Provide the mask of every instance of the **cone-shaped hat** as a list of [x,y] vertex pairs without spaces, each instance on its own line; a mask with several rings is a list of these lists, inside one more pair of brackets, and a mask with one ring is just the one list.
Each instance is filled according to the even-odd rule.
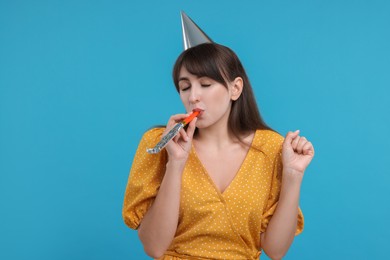
[[182,11],[181,12],[182,28],[183,36],[184,50],[195,46],[204,43],[211,43],[213,42],[186,14]]

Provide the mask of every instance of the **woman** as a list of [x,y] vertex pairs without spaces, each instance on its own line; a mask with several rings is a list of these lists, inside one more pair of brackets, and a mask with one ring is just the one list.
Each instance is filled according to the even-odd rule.
[[280,259],[285,255],[293,240],[294,236],[303,230],[303,217],[299,207],[300,187],[305,170],[314,155],[314,149],[311,143],[299,135],[299,131],[289,132],[285,139],[266,125],[260,117],[249,80],[237,56],[227,47],[213,43],[206,43],[188,49],[180,55],[175,64],[173,72],[174,83],[187,112],[189,113],[195,109],[202,111],[198,117],[191,122],[186,130],[182,130],[167,146],[164,151],[156,155],[146,154],[146,148],[152,147],[178,122],[184,119],[188,114],[175,114],[169,119],[166,128],[156,128],[145,132],[134,159],[126,191],[123,212],[125,223],[130,227],[137,230],[147,255],[155,258],[166,259],[258,259],[262,249],[273,259]]

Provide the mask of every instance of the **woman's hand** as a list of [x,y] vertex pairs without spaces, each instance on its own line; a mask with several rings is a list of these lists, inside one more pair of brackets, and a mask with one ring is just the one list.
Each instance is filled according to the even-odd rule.
[[[187,130],[183,129],[180,130],[179,134],[175,137],[167,144],[166,149],[168,153],[169,160],[175,160],[184,162],[187,160],[189,153],[191,149],[193,135],[195,130],[195,125],[198,118],[194,118],[189,124]],[[167,134],[177,123],[181,121],[185,118],[189,116],[189,114],[178,114],[172,116],[169,120],[167,124],[166,130],[164,131],[163,136]]]
[[295,175],[303,176],[305,170],[310,163],[314,155],[314,148],[311,142],[310,142],[304,137],[299,136],[299,129],[298,131],[288,133],[284,141],[282,149],[282,154],[283,172]]

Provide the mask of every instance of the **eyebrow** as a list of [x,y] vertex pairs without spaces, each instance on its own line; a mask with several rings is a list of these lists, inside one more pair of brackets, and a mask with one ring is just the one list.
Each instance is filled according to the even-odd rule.
[[181,79],[180,77],[178,81],[186,80],[189,81],[189,78],[185,77],[181,77]]
[[[184,80],[190,81],[188,77],[180,77],[178,80],[178,82]],[[207,76],[196,76],[197,79],[206,78],[210,78]]]

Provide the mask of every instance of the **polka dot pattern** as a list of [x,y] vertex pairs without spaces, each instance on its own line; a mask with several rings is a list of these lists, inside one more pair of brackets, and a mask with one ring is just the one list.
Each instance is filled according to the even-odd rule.
[[[166,260],[189,259],[259,259],[261,248],[260,234],[265,231],[270,220],[276,208],[280,192],[282,168],[281,159],[281,146],[284,138],[273,131],[265,130],[256,130],[252,145],[244,161],[232,182],[223,193],[218,190],[197,156],[193,147],[183,173],[178,229],[175,237],[166,253],[161,259]],[[137,228],[143,216],[152,203],[156,195],[164,173],[167,156],[164,152],[154,155],[148,155],[145,149],[153,146],[161,139],[163,128],[149,130],[142,139],[134,159],[125,196],[123,215],[126,224],[133,229]],[[297,234],[303,230],[303,215],[299,210]]]

